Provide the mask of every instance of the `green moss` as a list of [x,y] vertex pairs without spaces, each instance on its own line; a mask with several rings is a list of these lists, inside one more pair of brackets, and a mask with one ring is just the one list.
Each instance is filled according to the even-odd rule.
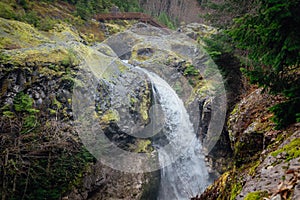
[[134,104],[138,102],[138,99],[134,98],[135,97],[130,97],[130,104],[134,105]]
[[252,166],[253,167],[250,167],[249,171],[249,175],[253,176],[254,174],[255,176],[255,171],[258,166],[260,165],[260,161],[258,160],[255,162],[254,163]]
[[177,81],[174,86],[173,88],[175,91],[179,96],[182,95],[183,91],[183,89],[180,82],[178,81]]
[[119,121],[120,119],[119,113],[115,110],[109,110],[106,112],[105,113],[101,118],[101,121],[105,123],[108,123],[114,121]]
[[189,64],[188,64],[185,69],[183,75],[186,76],[195,76],[199,75],[199,70],[194,67],[193,65]]
[[[75,30],[74,32],[74,28],[70,25],[66,23],[62,22],[55,24],[50,28],[52,29],[48,31],[48,34],[56,41],[68,41],[73,40],[78,42],[82,41],[83,37],[85,37],[85,35],[78,32]],[[50,26],[52,26],[51,23]]]
[[59,77],[65,72],[61,71],[58,71],[54,70],[49,67],[50,68],[46,67],[40,67],[39,69],[39,73],[46,76],[46,77],[50,77],[59,76]]
[[121,70],[119,71],[123,73],[128,70],[128,66],[127,68],[124,64],[119,64],[118,67],[119,70]]
[[234,108],[231,112],[230,115],[234,115],[238,112],[239,108],[239,104],[236,104]]
[[0,52],[0,64],[5,64],[11,60],[11,56],[10,56],[7,54],[3,52]]
[[261,200],[264,198],[262,197],[267,197],[268,195],[269,194],[265,191],[258,191],[254,192],[248,193],[244,199],[245,200]]
[[58,111],[48,108],[48,110],[50,114],[51,115],[55,115],[57,112]]
[[10,118],[13,118],[15,116],[13,112],[9,111],[3,111],[3,116]]
[[271,153],[272,156],[275,157],[279,154],[285,152],[286,154],[286,161],[290,161],[291,160],[299,157],[300,155],[300,138],[294,138],[290,143],[286,145],[282,148]]
[[0,37],[0,49],[11,49],[18,48],[19,46],[15,44],[12,38],[4,37]]
[[[63,46],[56,46],[52,45],[54,46],[42,46],[34,48],[30,48],[22,50],[16,50],[12,52],[10,52],[9,56],[13,57],[13,64],[16,65],[25,67],[27,62],[28,63],[52,63],[48,68],[50,69],[42,68],[41,67],[42,73],[48,74],[47,73],[51,74],[64,73],[65,73],[67,67],[76,66],[79,64],[79,60],[77,59],[75,54],[73,50],[68,48],[66,48]],[[52,70],[52,72],[50,71],[48,70]]]
[[150,94],[149,88],[146,80],[145,82],[145,87],[146,85],[145,92],[142,97],[142,99],[140,105],[140,113],[142,117],[143,120],[146,121],[149,119],[148,110],[151,102],[150,101],[149,93]]
[[49,39],[44,36],[35,29],[35,28],[28,24],[22,22],[0,18],[0,37],[1,35],[0,46],[1,48],[12,49],[26,47],[32,47],[42,43],[49,42],[50,42]]
[[242,188],[242,184],[240,182],[236,182],[238,183],[233,184],[231,188],[230,200],[235,200],[237,195],[241,192]]
[[77,60],[75,51],[72,49],[67,49],[67,54],[65,58],[61,61],[61,65],[67,67],[74,66],[79,64],[79,61]]
[[62,103],[57,100],[55,96],[52,100],[52,104],[58,109],[61,109],[62,107]]
[[139,140],[137,143],[137,148],[136,146],[135,152],[140,153],[146,153],[152,150],[151,145],[151,141],[149,140]]

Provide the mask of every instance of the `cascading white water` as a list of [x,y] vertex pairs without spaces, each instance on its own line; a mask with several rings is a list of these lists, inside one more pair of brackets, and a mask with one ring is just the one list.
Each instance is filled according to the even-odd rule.
[[[207,167],[204,161],[204,157],[201,151],[201,143],[197,138],[187,112],[182,101],[169,84],[157,75],[144,69],[138,68],[148,75],[152,82],[154,88],[153,92],[156,93],[159,98],[159,102],[165,115],[165,125],[163,132],[169,142],[168,145],[156,144],[159,157],[159,162],[162,167],[161,172],[161,182],[158,200],[184,200],[201,193],[209,185],[209,176]],[[161,119],[153,119],[157,121]]]

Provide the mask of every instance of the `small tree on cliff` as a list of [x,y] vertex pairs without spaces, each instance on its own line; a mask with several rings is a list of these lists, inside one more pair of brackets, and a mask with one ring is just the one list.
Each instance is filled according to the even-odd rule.
[[287,97],[287,101],[279,104],[275,106],[271,109],[275,115],[274,119],[277,124],[277,128],[281,128],[300,120],[300,34],[300,0],[292,0],[288,1],[282,0],[257,0],[259,8],[257,13],[247,14],[237,19],[229,32],[239,48],[246,50],[251,61],[251,69],[244,70],[246,74],[250,78],[250,82],[263,87],[272,94],[281,94]]

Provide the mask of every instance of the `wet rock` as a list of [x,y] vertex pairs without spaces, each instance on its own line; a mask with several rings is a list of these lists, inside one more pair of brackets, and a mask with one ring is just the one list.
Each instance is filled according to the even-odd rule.
[[[203,140],[203,142],[208,154],[216,143],[220,133],[222,132],[223,126],[219,127],[218,124],[222,124],[224,115],[222,114],[226,107],[216,105],[219,104],[227,104],[224,100],[222,89],[225,85],[220,84],[221,92],[217,95],[211,93],[213,85],[210,85],[213,79],[217,82],[221,82],[222,77],[218,75],[218,71],[210,61],[209,57],[201,47],[195,42],[185,35],[170,30],[162,29],[139,23],[128,30],[111,37],[103,43],[111,47],[121,59],[129,59],[130,64],[145,68],[149,71],[153,71],[169,83],[184,102],[189,113],[192,122],[197,133]],[[210,108],[216,112],[220,113],[218,123],[213,125],[212,122],[209,126],[210,120]],[[214,126],[217,130],[211,131],[207,131],[208,127]],[[205,107],[200,109],[199,104],[205,100]],[[208,73],[208,66],[212,66],[211,70],[216,73]],[[211,135],[213,131],[218,135]],[[203,124],[199,126],[200,122]]]
[[[133,134],[147,125],[151,120],[149,110],[153,101],[152,86],[147,77],[133,66],[123,63],[120,59],[128,60],[132,65],[138,65],[156,73],[166,80],[176,91],[185,104],[198,135],[202,139],[204,147],[208,154],[217,143],[220,148],[226,142],[216,143],[222,132],[226,108],[224,98],[225,94],[223,90],[215,90],[225,87],[221,84],[215,87],[215,82],[220,83],[221,78],[215,66],[207,70],[207,66],[214,66],[205,52],[200,48],[196,42],[185,35],[165,29],[161,29],[141,23],[122,33],[113,36],[103,43],[92,46],[85,46],[88,42],[85,36],[79,33],[71,26],[62,23],[56,26],[45,36],[32,27],[23,23],[10,20],[0,19],[0,26],[6,29],[0,29],[0,35],[4,38],[0,43],[1,48],[12,50],[0,52],[5,59],[1,60],[1,107],[7,104],[12,105],[14,97],[20,92],[30,95],[34,99],[34,103],[40,111],[42,117],[51,119],[62,126],[76,126],[75,122],[71,121],[77,113],[71,109],[75,101],[80,99],[82,104],[92,99],[93,104],[93,115],[110,140],[126,151],[141,151],[153,155],[147,141],[136,139]],[[75,184],[73,190],[64,198],[73,199],[126,199],[155,198],[158,184],[159,171],[147,174],[131,174],[114,170],[98,162],[97,162],[79,175],[81,182]],[[63,131],[68,138],[72,136],[73,140],[78,146],[80,139],[72,128]],[[69,98],[75,87],[81,88],[82,95],[76,99]],[[199,32],[204,31],[200,28],[196,30],[194,25],[189,27],[194,31]],[[211,121],[212,116],[217,116],[216,121]],[[111,33],[115,27],[109,26]],[[219,114],[212,115],[213,110]],[[5,39],[11,41],[4,44]],[[209,127],[213,127],[213,131],[209,131]],[[52,126],[57,128],[57,123]],[[220,140],[226,140],[225,136]],[[193,37],[199,34],[192,35],[188,34]]]
[[282,200],[281,195],[277,194],[277,195],[271,198],[271,200]]

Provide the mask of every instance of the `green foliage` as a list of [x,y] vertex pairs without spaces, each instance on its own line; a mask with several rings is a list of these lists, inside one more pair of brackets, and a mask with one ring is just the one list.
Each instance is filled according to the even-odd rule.
[[87,4],[87,2],[83,0],[79,0],[76,4],[76,14],[82,18],[82,19],[86,20],[90,18],[92,16],[93,12],[92,8],[88,6],[92,5],[91,4]]
[[76,9],[76,10],[75,14],[86,20],[87,19],[91,18],[94,14],[99,13],[107,12],[111,7],[115,5],[119,8],[121,12],[137,12],[141,11],[138,0],[110,0],[112,1],[106,0],[77,0],[69,1],[65,0],[68,2],[75,5]]
[[13,9],[9,4],[2,2],[0,2],[0,17],[8,19],[16,19],[16,15]]
[[231,189],[230,200],[235,200],[237,195],[241,192],[243,187],[241,183],[241,182],[238,181],[238,182],[232,185]]
[[251,83],[257,84],[267,90],[272,94],[282,94],[288,98],[287,103],[280,104],[272,108],[275,115],[275,120],[278,128],[284,127],[296,121],[299,114],[300,94],[300,38],[300,0],[287,1],[279,0],[260,0],[259,8],[256,14],[247,14],[235,20],[235,24],[229,32],[239,48],[245,50],[248,54],[252,65],[250,70],[245,70],[245,74],[249,77]]
[[172,29],[176,29],[176,23],[172,21],[168,15],[164,12],[161,12],[158,17],[158,21],[162,23],[163,24],[165,24],[168,28]]
[[235,54],[235,50],[230,37],[226,33],[226,31],[221,31],[217,34],[213,35],[209,38],[201,38],[201,40],[205,42],[206,45],[204,47],[207,52],[212,58],[214,62],[218,67],[219,70],[222,75],[227,93],[228,97],[228,107],[233,109],[233,107],[236,101],[240,91],[243,86],[242,79],[242,74],[239,68],[240,68],[241,64],[239,60]]
[[10,118],[13,118],[14,117],[14,113],[10,111],[4,111],[2,112],[3,116]]
[[213,35],[209,38],[201,38],[205,43],[205,49],[209,55],[213,58],[214,61],[217,61],[221,59],[222,55],[226,54],[230,54],[233,55],[234,51],[234,47],[232,44],[231,38],[225,33],[224,32],[220,32],[219,34]]
[[184,71],[183,75],[188,76],[188,75],[192,76],[196,76],[199,75],[199,70],[194,67],[194,66],[190,64],[189,66],[188,64]]
[[118,6],[121,11],[126,12],[137,12],[141,11],[141,9],[139,5],[139,1],[137,0],[113,0],[111,1],[114,5]]
[[20,20],[20,21],[27,22],[25,23],[31,24],[36,27],[38,26],[39,22],[41,19],[37,14],[35,11],[29,11],[31,12],[26,12],[25,15],[21,16],[19,16]]
[[26,0],[18,0],[17,3],[22,6],[25,10],[29,9],[29,2]]
[[200,15],[201,18],[203,18],[214,26],[227,29],[232,23],[234,18],[242,16],[247,13],[252,13],[256,8],[257,7],[256,0],[228,0],[222,1],[208,0],[202,1],[204,0],[198,0],[198,3],[208,11]]
[[[80,179],[82,176],[82,171],[86,168],[88,164],[95,161],[93,157],[86,149],[82,148],[79,150],[71,151],[67,151],[60,148],[56,149],[51,149],[55,155],[52,159],[51,153],[46,156],[41,156],[41,158],[32,158],[31,162],[31,166],[27,172],[30,176],[26,177],[26,174],[19,174],[18,178],[18,182],[16,184],[16,190],[11,196],[12,198],[17,199],[22,199],[23,196],[25,200],[26,199],[45,200],[43,199],[52,200],[60,199],[63,194],[69,190],[71,186],[77,183],[77,185],[80,181],[75,179]],[[17,172],[11,171],[7,176],[11,176]],[[24,188],[28,188],[25,192]]]
[[299,121],[300,109],[300,103],[299,99],[295,99],[294,98],[282,103],[280,103],[270,108],[270,110],[274,113],[274,117],[272,119],[276,124],[276,129],[280,129],[285,127],[285,126]]
[[40,30],[44,31],[48,31],[54,28],[55,24],[59,23],[59,21],[57,20],[52,19],[49,17],[45,17],[47,18],[44,18],[40,20],[39,21],[37,25],[37,28]]
[[33,108],[33,100],[29,95],[25,94],[22,92],[21,92],[17,94],[14,99],[13,104],[15,111],[20,112],[24,112],[29,114],[33,114],[39,112],[39,111]]
[[23,92],[19,92],[15,97],[13,101],[13,110],[11,110],[9,106],[5,106],[1,108],[3,116],[10,118],[10,119],[17,118],[21,121],[22,121],[23,126],[22,127],[21,133],[25,133],[37,125],[37,121],[36,114],[40,111],[38,110],[33,108],[33,99],[29,97],[29,95],[23,93]]
[[40,111],[38,110],[33,108],[33,100],[27,95],[21,92],[22,93],[17,94],[17,95],[14,99],[14,105],[13,103],[14,108],[17,113],[18,117],[20,117],[23,122],[23,126],[21,132],[22,133],[26,133],[37,125],[37,119],[35,113],[37,113]]

